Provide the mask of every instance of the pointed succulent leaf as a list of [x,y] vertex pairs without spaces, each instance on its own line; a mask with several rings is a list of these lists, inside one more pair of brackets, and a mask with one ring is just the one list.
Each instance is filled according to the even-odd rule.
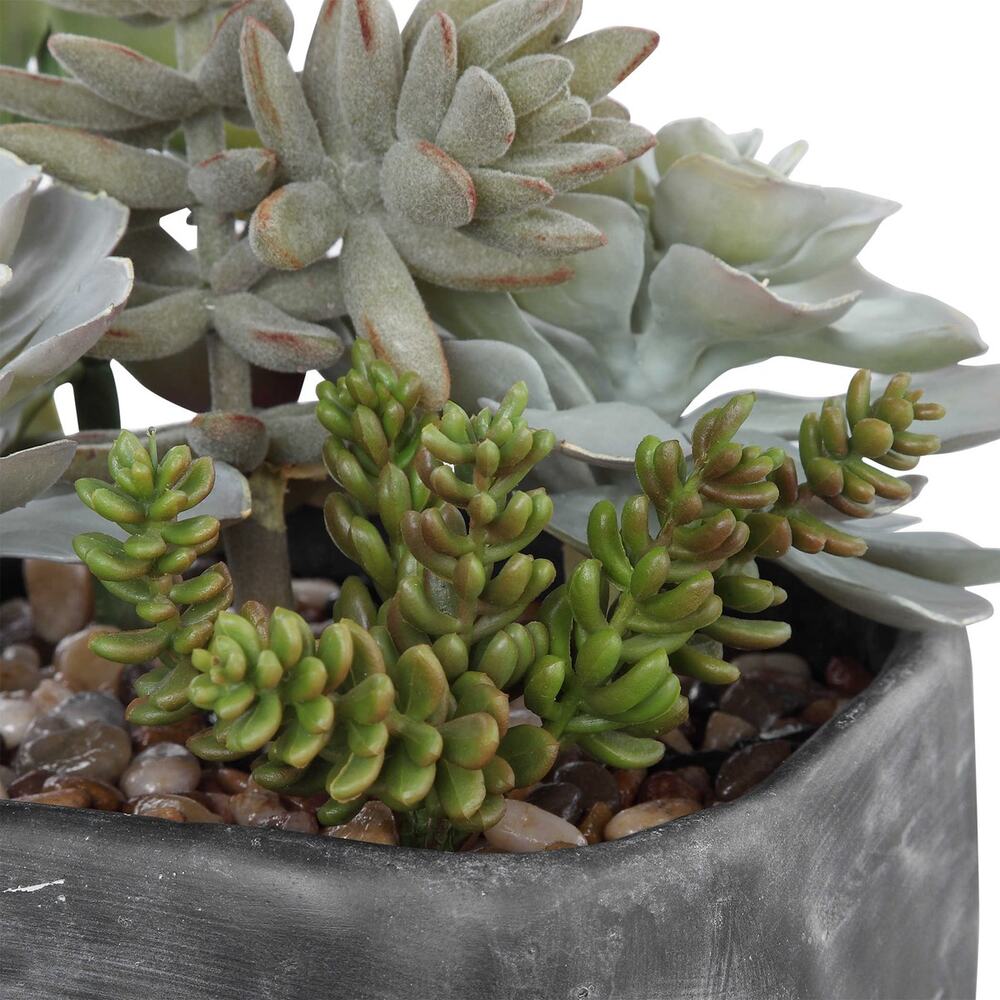
[[571,84],[572,92],[590,102],[605,97],[652,54],[659,42],[658,33],[646,29],[629,27],[610,27],[571,40],[559,47],[557,53],[571,60],[575,66]]
[[561,257],[603,247],[608,242],[601,231],[579,216],[552,208],[533,208],[512,217],[475,222],[466,228],[467,234],[487,244],[524,256]]
[[526,56],[497,68],[494,75],[506,92],[515,115],[519,118],[537,110],[561,93],[569,83],[574,71],[573,63],[563,56],[546,53]]
[[617,147],[629,161],[637,158],[655,146],[656,141],[655,136],[643,127],[619,117],[595,117],[581,128],[567,136],[568,141]]
[[546,204],[554,197],[555,191],[547,182],[539,178],[488,168],[471,168],[469,174],[475,186],[476,194],[475,219],[493,219],[511,215]]
[[[704,154],[724,162],[736,164],[744,157],[752,157],[757,148],[749,150],[742,148],[735,138],[728,135],[712,122],[703,118],[692,118],[671,122],[658,131],[656,149],[654,155],[655,165],[660,174],[665,175],[671,167],[683,157],[696,154]],[[754,133],[759,147],[762,134]]]
[[204,337],[212,325],[212,314],[209,308],[206,294],[200,290],[186,290],[167,295],[148,304],[127,309],[110,325],[102,338],[89,352],[92,357],[125,361],[143,361],[172,356],[186,349]]
[[504,89],[492,75],[478,66],[473,66],[464,72],[456,84],[453,97],[436,136],[436,144],[464,165],[477,166],[497,161],[508,150],[515,136],[515,119],[512,107]]
[[231,245],[220,258],[213,263],[209,271],[209,283],[212,291],[218,294],[228,294],[247,290],[272,271],[267,264],[261,261],[254,251],[248,236]]
[[264,145],[275,150],[286,173],[294,180],[307,179],[315,176],[322,162],[324,154],[318,130],[309,108],[299,80],[290,65],[283,44],[259,21],[250,16],[244,22],[240,43],[241,63],[247,103],[258,133]]
[[51,6],[72,12],[109,17],[140,17],[148,12],[140,0],[50,0]]
[[415,275],[425,280],[447,287],[466,290],[511,290],[553,284],[567,280],[573,273],[572,267],[564,261],[549,261],[544,258],[523,258],[504,250],[488,246],[457,230],[443,230],[437,227],[419,226],[394,217],[386,221],[386,228],[399,254]]
[[341,0],[323,0],[311,36],[301,79],[303,91],[315,121],[325,150],[332,155],[347,150],[350,138],[339,101],[335,97],[337,90],[337,65],[340,27],[345,5]]
[[254,18],[266,27],[279,41],[286,51],[291,42],[294,24],[292,13],[285,0],[243,0],[228,9],[217,26],[208,49],[197,68],[198,83],[207,98],[213,103],[229,107],[241,107],[245,101],[241,62],[240,40],[243,27],[247,19]]
[[182,246],[159,225],[150,229],[140,229],[130,228],[116,248],[117,252],[132,260],[137,280],[158,286],[187,287],[200,284],[201,278],[196,255]]
[[450,395],[448,369],[438,336],[435,332],[409,272],[381,226],[372,218],[356,218],[349,224],[341,257],[343,286],[347,307],[359,336],[370,341],[377,354],[391,364],[397,372],[415,371],[423,381],[425,405],[441,407]]
[[346,309],[340,275],[340,259],[324,259],[298,271],[271,272],[253,287],[253,293],[271,303],[295,318],[311,321],[326,320],[345,315]]
[[515,149],[555,142],[583,128],[591,119],[590,105],[582,98],[572,95],[561,95],[535,111],[517,119],[517,126],[515,140]]
[[281,270],[296,270],[307,266],[320,259],[344,232],[346,221],[346,212],[337,195],[322,180],[292,182],[276,190],[258,205],[250,221],[249,232],[250,245],[260,260],[269,266]]
[[0,458],[0,514],[23,505],[48,490],[62,475],[68,467],[76,449],[76,443],[68,440],[60,440],[36,447],[22,450]]
[[562,44],[568,38],[579,19],[582,12],[583,0],[566,0],[561,13],[547,25],[545,30],[537,34],[521,46],[513,55],[518,58],[550,50]]
[[32,202],[32,197],[42,178],[41,172],[37,166],[27,164],[11,154],[0,149],[0,262],[10,261],[23,231],[25,220]]
[[64,67],[93,92],[107,101],[148,119],[159,121],[170,121],[196,114],[204,104],[204,98],[197,84],[180,72],[125,46],[98,38],[61,33],[49,36],[48,49]]
[[394,138],[395,115],[402,78],[402,52],[398,26],[389,0],[344,0],[336,65],[337,89],[343,113],[353,136],[362,145],[375,152],[386,152]]
[[187,439],[195,455],[206,455],[216,460],[225,462],[247,474],[259,468],[268,453],[268,434],[264,423],[256,417],[248,414],[213,411],[195,416],[187,432]]
[[0,108],[20,116],[54,124],[105,131],[124,130],[149,124],[150,119],[134,113],[105,100],[81,83],[71,79],[30,72],[3,65],[0,69]]
[[284,372],[300,372],[328,367],[343,353],[344,344],[338,335],[325,327],[292,318],[268,302],[249,293],[221,297],[214,305],[214,322],[219,335],[233,350],[252,363],[271,371]]
[[496,0],[419,0],[402,31],[402,36],[405,50],[408,56],[417,42],[428,21],[439,12],[446,14],[457,26]]
[[397,141],[388,151],[382,162],[380,181],[383,201],[389,212],[402,216],[415,223],[452,228],[464,226],[471,221],[476,207],[476,189],[470,176],[463,166],[437,146],[424,139]]
[[399,98],[396,121],[396,132],[401,139],[434,141],[453,97],[457,75],[457,48],[455,23],[442,11],[437,11],[427,21],[410,55]]
[[501,3],[493,3],[470,17],[461,24],[459,31],[459,57],[461,67],[478,66],[489,69],[540,34],[565,10],[565,0],[507,0]]
[[315,463],[317,455],[321,455],[326,432],[315,416],[315,405],[310,403],[294,403],[268,408],[261,412],[268,434],[268,460],[277,465],[307,465]]
[[505,156],[499,165],[504,169],[540,177],[558,191],[566,191],[590,183],[624,163],[625,158],[621,151],[613,147],[590,143],[560,142],[542,147],[525,150],[513,150]]
[[0,125],[0,146],[31,162],[39,163],[44,169],[60,179],[92,191],[104,191],[130,207],[173,209],[188,205],[187,168],[182,162],[170,155],[140,149],[99,136],[59,126],[29,123]]
[[222,212],[241,212],[254,208],[269,193],[277,172],[278,162],[274,152],[266,148],[252,147],[226,150],[196,164],[190,170],[188,181],[190,189],[200,202]]
[[554,408],[554,403],[544,374],[537,360],[526,352],[510,344],[488,339],[464,340],[448,340],[442,342],[451,372],[451,399],[470,412],[475,412],[483,398],[498,399],[517,381],[525,382],[531,400],[546,410]]

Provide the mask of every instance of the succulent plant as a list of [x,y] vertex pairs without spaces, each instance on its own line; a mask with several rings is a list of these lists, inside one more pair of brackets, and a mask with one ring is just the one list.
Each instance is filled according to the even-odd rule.
[[[863,270],[854,257],[895,204],[855,193],[795,183],[786,177],[806,148],[797,142],[767,164],[753,159],[761,134],[726,135],[708,122],[691,119],[662,128],[656,151],[582,192],[555,202],[596,225],[608,236],[608,246],[577,256],[574,279],[556,288],[492,295],[424,290],[433,318],[457,339],[445,343],[456,379],[452,394],[466,406],[498,395],[497,386],[515,377],[528,379],[536,406],[530,422],[556,431],[561,455],[538,470],[561,511],[577,510],[573,525],[557,517],[556,529],[583,549],[586,513],[599,496],[626,497],[629,459],[644,432],[666,437],[689,432],[703,411],[722,405],[721,399],[686,413],[694,398],[728,369],[780,354],[889,372],[902,368],[921,372],[925,388],[948,409],[939,427],[943,451],[968,446],[1000,435],[995,409],[972,402],[997,394],[999,366],[966,367],[954,363],[984,350],[970,320],[928,297],[892,288]],[[959,588],[1000,576],[998,554],[935,532],[894,536],[896,529],[914,523],[883,501],[869,524],[856,528],[871,544],[864,560],[788,559],[788,566],[835,600],[878,620],[909,626],[940,622],[966,624],[988,613],[987,603]],[[795,453],[800,414],[823,401],[761,393],[746,428]],[[950,569],[934,568],[941,551],[949,552]]]

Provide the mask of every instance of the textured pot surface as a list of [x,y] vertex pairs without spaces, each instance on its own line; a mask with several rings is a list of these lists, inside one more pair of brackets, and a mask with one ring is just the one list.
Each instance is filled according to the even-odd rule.
[[871,687],[749,796],[621,841],[585,849],[530,855],[446,855],[227,826],[190,826],[104,813],[0,802],[3,901],[0,993],[6,1000],[75,997],[97,1000],[199,998],[276,998],[469,1000],[486,997],[564,1000],[778,1000],[782,998],[971,998],[975,991],[977,908],[976,830],[970,660],[963,631],[900,636],[888,665]]

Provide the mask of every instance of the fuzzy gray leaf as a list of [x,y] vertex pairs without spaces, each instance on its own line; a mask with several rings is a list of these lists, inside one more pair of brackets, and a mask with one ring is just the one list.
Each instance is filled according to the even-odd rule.
[[25,71],[3,65],[0,69],[0,108],[20,116],[55,124],[106,131],[129,129],[149,124],[150,119],[133,113],[104,100],[82,84],[70,79]]
[[0,514],[21,506],[51,487],[68,467],[76,449],[75,443],[68,440],[60,440],[0,457]]
[[246,291],[271,271],[267,264],[261,261],[254,252],[249,238],[244,238],[231,246],[222,257],[211,266],[209,279],[212,291],[219,295]]
[[213,411],[194,416],[187,430],[187,442],[197,456],[207,455],[218,461],[226,462],[244,473],[250,473],[262,465],[268,450],[268,434],[264,424],[258,417],[249,414]]
[[645,61],[660,42],[657,32],[635,27],[610,27],[568,41],[558,49],[558,53],[570,59],[575,66],[571,84],[572,92],[590,102],[603,98]]
[[41,171],[35,166],[27,164],[11,154],[0,150],[0,263],[9,261],[20,238],[33,194],[42,179]]
[[290,316],[309,321],[318,321],[331,319],[345,315],[346,309],[340,275],[340,259],[324,259],[296,272],[270,272],[253,287],[253,293],[278,307]]
[[517,51],[513,53],[513,58],[519,58],[530,55],[542,53],[560,45],[568,38],[579,19],[582,13],[583,0],[566,0],[562,12],[547,26],[545,30],[535,35],[519,47]]
[[514,147],[515,149],[555,142],[583,128],[591,119],[590,105],[582,98],[568,95],[555,98],[535,111],[518,119]]
[[61,126],[29,123],[0,125],[0,146],[31,162],[40,164],[46,171],[67,182],[95,192],[104,191],[130,207],[170,209],[186,207],[189,200],[186,165],[171,155],[137,149],[129,145]]
[[295,270],[309,265],[322,257],[343,233],[346,222],[344,207],[330,187],[321,181],[292,182],[274,192],[260,203],[252,216],[249,229],[251,247],[258,258],[269,266],[281,270]]
[[550,54],[537,54],[524,57],[497,68],[494,75],[504,88],[516,116],[524,116],[542,107],[566,88],[573,74],[573,64],[562,56]]
[[269,149],[258,147],[226,150],[196,164],[190,169],[188,181],[190,189],[200,202],[222,212],[242,212],[255,207],[269,193],[277,172],[278,162],[275,153]]
[[383,201],[388,211],[406,218],[415,223],[452,228],[463,226],[470,222],[476,207],[476,189],[470,176],[463,166],[437,146],[424,139],[397,141],[389,150],[383,160],[380,175],[380,185]]
[[278,466],[305,466],[317,464],[327,433],[316,417],[315,413],[316,403],[297,403],[269,408],[258,412],[269,433],[268,461]]
[[608,145],[618,148],[630,162],[656,146],[656,137],[645,128],[620,117],[593,117],[587,124],[567,137],[573,142]]
[[517,150],[509,152],[498,165],[504,169],[543,178],[557,191],[568,191],[592,182],[625,162],[625,156],[615,147],[586,143],[562,142],[525,151]]
[[453,95],[457,76],[456,24],[443,12],[437,11],[426,23],[409,59],[400,94],[397,112],[397,133],[401,139],[422,139],[430,141],[435,139]]
[[506,0],[506,2],[491,4],[461,23],[459,34],[459,57],[461,67],[479,66],[489,69],[543,32],[565,9],[566,0]]
[[205,336],[212,324],[212,316],[208,306],[208,296],[202,290],[184,290],[158,299],[148,304],[127,309],[111,324],[102,338],[90,352],[93,357],[123,361],[148,361],[172,356],[186,349]]
[[887,531],[883,525],[884,517],[861,522],[850,529],[868,544],[867,561],[941,583],[962,586],[977,586],[1000,581],[1000,549],[981,547],[958,535],[947,533],[919,531]]
[[545,181],[539,178],[484,167],[472,168],[469,172],[476,189],[476,219],[491,219],[515,214],[547,203],[555,196],[554,189]]
[[68,34],[54,34],[48,40],[48,49],[64,67],[92,91],[109,102],[148,119],[159,121],[170,121],[196,114],[204,105],[204,98],[198,86],[185,75],[130,48],[98,38]]
[[215,328],[226,343],[246,360],[270,371],[287,372],[302,372],[328,367],[344,352],[344,344],[338,335],[325,327],[295,319],[268,302],[249,293],[242,293],[219,298],[215,304],[214,313]]
[[402,31],[405,53],[409,56],[427,22],[439,12],[446,14],[457,26],[496,0],[419,0]]
[[320,168],[324,154],[318,130],[307,103],[300,82],[290,65],[284,48],[281,43],[262,23],[251,17],[244,22],[240,45],[242,71],[247,103],[262,143],[276,151],[288,176],[295,180],[313,178]]
[[482,399],[501,399],[515,382],[524,381],[528,387],[529,399],[539,409],[552,410],[555,406],[545,376],[537,361],[523,350],[509,343],[485,339],[475,340],[444,340],[443,346],[452,374],[451,399],[471,413],[478,410]]
[[188,287],[200,284],[201,279],[196,251],[188,251],[160,227],[134,229],[134,212],[129,221],[129,230],[116,249],[123,256],[132,259],[137,279],[152,285],[174,287]]
[[456,159],[468,166],[477,166],[495,161],[504,155],[512,143],[515,133],[515,120],[513,110],[503,88],[493,76],[480,67],[471,67],[463,73],[455,87],[454,94],[437,135],[437,144]]
[[337,0],[326,0],[321,5],[309,44],[301,80],[303,91],[319,131],[324,148],[330,155],[346,153],[350,145],[350,135],[337,94],[337,67],[340,29],[345,5]]
[[602,232],[585,220],[575,215],[553,208],[534,208],[511,217],[477,222],[467,226],[464,232],[483,242],[521,256],[560,257],[596,249],[608,243]]

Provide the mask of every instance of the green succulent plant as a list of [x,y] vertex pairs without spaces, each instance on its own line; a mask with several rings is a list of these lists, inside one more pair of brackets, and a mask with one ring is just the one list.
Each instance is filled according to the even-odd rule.
[[[692,410],[694,397],[730,369],[780,355],[875,369],[880,390],[899,368],[920,372],[923,386],[948,409],[939,427],[944,452],[988,441],[1000,434],[996,409],[975,402],[997,395],[999,366],[966,366],[955,364],[985,349],[969,319],[929,297],[893,288],[862,269],[855,257],[896,204],[857,193],[797,183],[787,176],[806,150],[797,142],[766,163],[755,158],[760,132],[731,136],[698,118],[669,124],[659,132],[657,149],[579,193],[567,194],[553,204],[588,220],[608,236],[608,246],[576,256],[574,279],[556,288],[492,295],[424,289],[433,319],[456,338],[444,343],[455,376],[452,395],[466,406],[498,397],[511,378],[527,379],[534,402],[530,422],[552,429],[560,440],[558,455],[537,471],[557,502],[556,531],[582,550],[586,544],[586,512],[602,496],[621,503],[631,489],[628,470],[635,445],[646,432],[665,437],[689,434],[702,413],[723,404],[720,398]],[[789,558],[789,568],[832,599],[878,620],[907,627],[970,623],[988,614],[988,603],[962,589],[1000,577],[1000,554],[938,532],[897,532],[915,521],[893,511],[905,498],[877,502],[870,522],[856,527],[870,545],[865,558],[849,561]],[[796,458],[800,416],[823,401],[763,392],[746,425],[756,440],[782,446]]]

